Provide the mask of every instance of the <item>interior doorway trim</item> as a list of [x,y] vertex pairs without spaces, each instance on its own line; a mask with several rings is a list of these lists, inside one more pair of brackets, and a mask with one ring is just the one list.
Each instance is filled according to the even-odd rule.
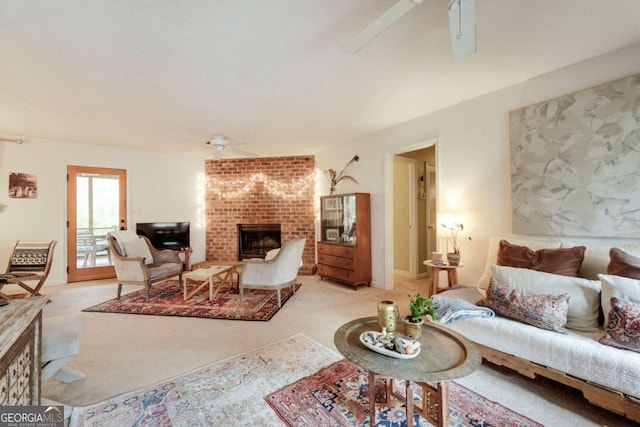
[[436,189],[439,194],[438,166],[440,162],[437,146],[438,139],[436,138],[424,142],[397,148],[385,152],[384,157],[384,193],[385,197],[384,210],[384,215],[385,257],[385,279],[384,286],[385,290],[392,290],[394,287],[394,265],[393,234],[394,186],[394,160],[395,156],[408,152],[428,148],[433,146],[435,150],[436,166]]

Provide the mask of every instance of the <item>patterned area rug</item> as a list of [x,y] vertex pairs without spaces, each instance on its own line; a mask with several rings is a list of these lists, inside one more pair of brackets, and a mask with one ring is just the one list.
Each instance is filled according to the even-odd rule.
[[[269,395],[265,399],[286,425],[291,426],[369,426],[368,371],[347,360],[341,360],[308,377],[304,378]],[[538,426],[542,425],[495,402],[489,400],[452,381],[449,385],[449,426],[495,427]],[[397,427],[406,426],[406,416],[404,408],[380,407],[376,409],[376,426]],[[414,414],[414,425],[423,426],[431,426],[428,422],[417,414]],[[419,396],[419,388],[415,387],[414,394]],[[405,386],[400,384],[399,391]]]
[[69,427],[80,426],[123,427],[132,426],[142,427],[159,426],[251,426],[282,427],[282,423],[264,400],[264,396],[341,359],[340,355],[303,335],[299,334],[247,353],[197,369],[189,373],[85,407],[73,407]]
[[[89,426],[118,427],[135,426],[140,427],[161,426],[282,426],[284,421],[287,425],[306,426],[368,426],[367,372],[345,360],[338,354],[302,334],[298,334],[247,353],[202,367],[180,376],[85,407],[73,407],[69,427]],[[450,383],[450,426],[488,427],[493,426],[539,426],[541,425],[456,384]],[[406,426],[403,409],[378,408],[376,426]],[[416,425],[429,426],[425,420],[417,419]],[[298,422],[288,421],[297,410]]]
[[[183,291],[177,280],[169,280],[152,286],[149,293],[149,302],[145,301],[144,290],[139,290],[88,308],[82,311],[93,312],[120,313],[208,318],[234,320],[267,321],[271,319],[279,309],[277,305],[277,296],[275,291],[251,289],[245,291],[244,303],[240,304],[239,292],[235,289],[223,288],[212,302],[208,300],[208,289],[204,289],[186,301],[183,298]],[[292,295],[291,286],[281,289],[282,307]],[[195,289],[199,283],[190,281],[188,289]],[[300,289],[300,284],[296,284],[296,289]]]

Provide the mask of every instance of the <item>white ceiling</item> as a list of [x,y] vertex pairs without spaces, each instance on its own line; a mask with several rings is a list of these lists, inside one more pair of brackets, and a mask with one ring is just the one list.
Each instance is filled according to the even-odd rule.
[[227,135],[231,143],[244,143],[239,148],[265,156],[314,153],[331,145],[339,145],[367,134],[559,68],[640,41],[640,0],[476,0],[478,53],[455,64],[451,59],[447,19],[447,0],[428,0],[408,13],[357,54],[348,53],[342,46],[396,0],[4,0],[0,1],[0,136],[40,138],[178,152],[200,150],[215,134]]

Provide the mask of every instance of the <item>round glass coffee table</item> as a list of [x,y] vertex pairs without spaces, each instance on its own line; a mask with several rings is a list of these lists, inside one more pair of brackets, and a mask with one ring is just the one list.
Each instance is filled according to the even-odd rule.
[[[339,328],[334,335],[334,342],[339,352],[346,358],[369,371],[369,403],[371,426],[375,425],[375,405],[394,406],[404,405],[407,413],[407,426],[412,427],[414,410],[436,426],[446,426],[448,417],[448,381],[469,375],[479,368],[482,360],[480,353],[473,343],[459,334],[435,323],[424,323],[420,339],[421,351],[416,357],[409,359],[400,359],[380,354],[369,349],[360,342],[360,336],[363,332],[372,331],[380,332],[377,317],[367,317],[350,321]],[[376,402],[376,381],[383,381],[385,401]],[[405,380],[405,396],[398,394],[395,390],[394,379]],[[421,404],[414,402],[412,382],[422,389]],[[395,333],[404,334],[404,327],[400,322]],[[436,383],[435,387],[427,383]]]

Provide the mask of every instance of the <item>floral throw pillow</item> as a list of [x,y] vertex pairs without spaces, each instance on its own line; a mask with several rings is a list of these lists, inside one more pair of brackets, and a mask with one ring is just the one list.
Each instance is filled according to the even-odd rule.
[[519,291],[506,284],[492,277],[487,293],[485,305],[501,315],[543,329],[566,334],[565,326],[567,319],[569,294],[551,295],[521,295]]
[[613,296],[610,301],[611,305],[608,321],[606,328],[606,334],[600,339],[600,343],[611,346],[636,352],[640,352],[640,305]]

